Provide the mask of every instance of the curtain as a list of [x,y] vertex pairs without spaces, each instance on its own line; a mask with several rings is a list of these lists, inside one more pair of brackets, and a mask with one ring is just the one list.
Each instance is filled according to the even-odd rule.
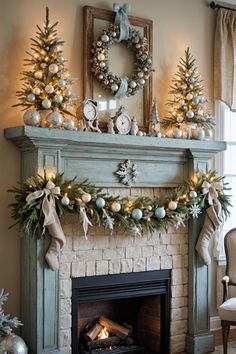
[[227,104],[231,110],[236,111],[236,11],[227,10],[222,8],[217,11],[217,15],[215,37],[214,69],[214,91],[216,100],[220,100]]

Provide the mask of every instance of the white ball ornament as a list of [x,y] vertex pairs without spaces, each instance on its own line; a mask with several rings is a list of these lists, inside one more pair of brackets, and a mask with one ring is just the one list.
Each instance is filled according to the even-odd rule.
[[30,102],[35,102],[36,98],[34,94],[28,94],[26,98],[27,101]]
[[104,61],[101,61],[99,65],[101,68],[105,67],[106,65]]
[[55,64],[50,64],[49,67],[49,72],[53,74],[56,74],[57,73],[59,69],[57,65]]
[[46,109],[49,109],[51,106],[51,101],[48,99],[44,99],[42,102],[42,107]]
[[101,74],[99,76],[100,81],[101,80],[105,77]]
[[129,85],[131,88],[135,88],[137,85],[135,81],[131,81],[129,84]]
[[61,200],[61,204],[65,206],[68,206],[70,202],[70,200],[67,196],[63,196]]
[[196,198],[197,196],[197,192],[195,191],[190,191],[189,195],[191,199],[192,198]]
[[117,84],[112,84],[111,86],[111,90],[114,92],[116,92],[118,89],[119,88]]
[[47,118],[48,126],[51,128],[60,128],[63,122],[63,118],[62,114],[56,111],[53,112],[48,115],[47,114]]
[[194,112],[190,110],[186,112],[186,116],[190,119],[194,117]]
[[138,72],[138,77],[141,78],[145,75],[144,74],[143,72]]
[[182,107],[185,103],[185,100],[183,99],[179,100],[180,107],[181,105]]
[[105,34],[101,36],[101,37],[102,42],[106,42],[105,43],[109,41],[109,36]]
[[198,97],[194,97],[192,100],[192,103],[195,105],[199,104],[199,100],[200,101]]
[[171,210],[175,210],[177,207],[177,202],[173,201],[170,201],[168,204],[168,208]]
[[119,212],[121,208],[121,207],[120,203],[119,203],[115,201],[111,204],[111,210],[114,212]]
[[191,93],[190,93],[188,93],[186,97],[188,101],[189,99],[189,101],[192,100],[193,96]]
[[184,116],[178,115],[176,119],[178,123],[179,123],[183,122],[184,118],[182,117]]
[[90,202],[92,197],[91,196],[89,193],[84,193],[81,197],[81,198],[84,203],[86,203]]
[[97,57],[99,61],[104,61],[105,59],[105,55],[103,53],[99,53]]
[[139,84],[141,85],[145,85],[145,79],[141,78],[140,80],[139,78]]
[[163,219],[165,217],[166,213],[164,207],[159,207],[155,210],[155,214],[154,212],[156,218],[161,219]]
[[51,85],[46,85],[45,90],[46,92],[50,94],[54,92],[54,87]]
[[32,109],[30,109],[26,111],[23,116],[24,123],[27,125],[35,126],[39,126],[41,119],[40,113],[39,112]]
[[54,96],[54,101],[57,103],[61,103],[63,100],[63,96],[60,94],[58,94]]
[[34,93],[32,94],[39,95],[40,95],[41,91],[40,88],[36,87],[35,87],[32,92]]
[[40,80],[40,78],[41,80],[43,76],[43,72],[41,70],[37,70],[39,71],[34,72],[34,76],[35,78]]
[[62,63],[63,63],[65,59],[64,58],[63,56],[60,56],[57,58],[57,62]]
[[95,202],[96,206],[99,208],[103,208],[105,205],[105,201],[102,197],[98,197]]

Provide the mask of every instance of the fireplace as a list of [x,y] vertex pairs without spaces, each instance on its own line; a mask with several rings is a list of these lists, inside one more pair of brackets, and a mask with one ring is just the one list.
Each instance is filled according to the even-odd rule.
[[[72,354],[97,353],[104,353],[108,352],[121,353],[149,353],[147,354],[169,353],[170,282],[171,274],[171,270],[154,271],[109,275],[74,278],[72,280]],[[85,329],[88,324],[97,324],[100,318],[106,317],[118,324],[127,324],[132,328],[131,341],[121,340],[118,345],[101,348],[97,351],[93,351],[87,346],[83,336]]]

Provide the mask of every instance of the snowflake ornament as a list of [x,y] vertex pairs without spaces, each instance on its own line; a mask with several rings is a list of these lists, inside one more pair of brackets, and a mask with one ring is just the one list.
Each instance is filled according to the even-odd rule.
[[189,207],[189,212],[193,218],[193,219],[198,218],[198,217],[201,212],[201,208],[195,203]]
[[136,181],[138,173],[137,170],[137,166],[129,161],[131,160],[127,160],[124,162],[119,164],[119,168],[115,173],[119,176],[121,184],[122,183],[130,187],[132,184],[133,183]]
[[185,227],[185,225],[186,215],[183,213],[179,213],[179,214],[175,216],[176,221],[175,226],[176,230],[178,230],[181,226]]

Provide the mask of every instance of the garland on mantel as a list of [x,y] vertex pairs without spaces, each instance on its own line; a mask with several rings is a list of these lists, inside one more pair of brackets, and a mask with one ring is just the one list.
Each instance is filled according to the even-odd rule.
[[54,270],[58,269],[59,265],[55,260],[66,241],[59,221],[65,219],[70,215],[76,215],[82,223],[85,237],[89,226],[101,225],[108,229],[112,232],[115,227],[122,227],[135,236],[141,236],[145,229],[151,233],[159,229],[168,229],[171,225],[177,229],[185,223],[190,217],[196,218],[210,206],[214,204],[225,218],[229,215],[230,197],[227,193],[229,188],[223,177],[217,177],[215,171],[209,171],[205,173],[196,172],[191,180],[184,183],[175,188],[171,188],[164,198],[157,197],[153,199],[144,195],[133,199],[110,195],[105,193],[87,180],[80,183],[75,180],[64,181],[63,174],[58,173],[49,178],[45,171],[43,176],[38,175],[28,178],[21,187],[14,187],[8,191],[15,194],[15,203],[11,204],[11,216],[17,221],[13,226],[19,223],[20,234],[40,238],[48,234],[52,237],[52,243],[47,253],[46,258],[48,265]]

